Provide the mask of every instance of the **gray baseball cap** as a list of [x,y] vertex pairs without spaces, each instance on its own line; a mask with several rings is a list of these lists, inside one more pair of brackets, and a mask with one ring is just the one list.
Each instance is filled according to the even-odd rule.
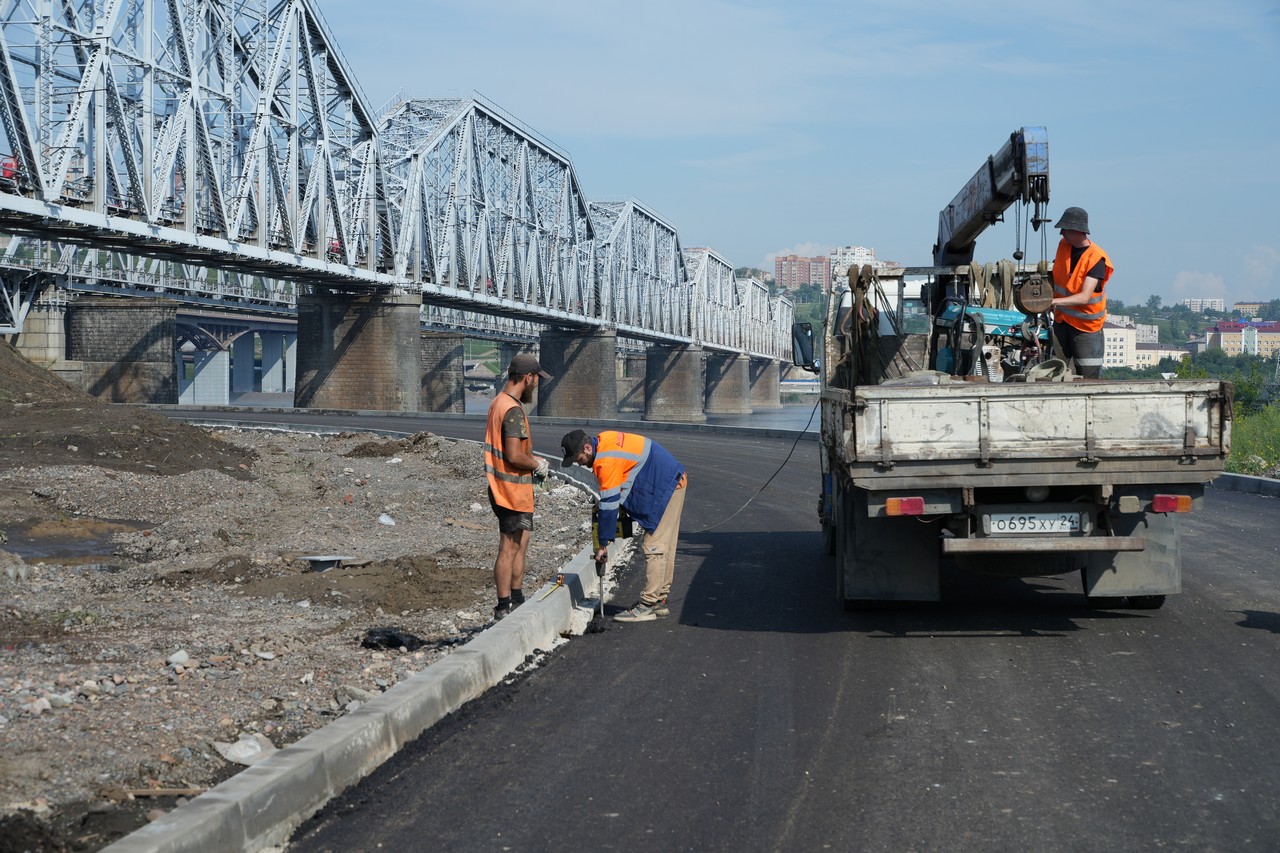
[[514,372],[521,375],[533,373],[538,373],[542,378],[550,380],[552,376],[542,369],[537,358],[530,354],[524,353],[520,353],[513,357],[510,365],[509,372]]

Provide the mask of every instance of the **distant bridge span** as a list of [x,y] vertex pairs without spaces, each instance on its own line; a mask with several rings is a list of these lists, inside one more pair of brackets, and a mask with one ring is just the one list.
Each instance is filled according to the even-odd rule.
[[639,341],[780,360],[789,358],[792,305],[756,281],[736,279],[729,262],[709,249],[685,249],[673,225],[642,203],[589,201],[567,154],[481,96],[455,100],[397,100],[377,112],[367,105],[314,0],[255,4],[220,0],[65,0],[56,4],[0,1],[0,195],[0,232],[10,235],[0,262],[0,333],[18,332],[42,285],[92,281],[95,288],[293,312],[307,294],[419,294],[432,324],[469,328],[468,314],[498,317],[515,327],[605,330]]

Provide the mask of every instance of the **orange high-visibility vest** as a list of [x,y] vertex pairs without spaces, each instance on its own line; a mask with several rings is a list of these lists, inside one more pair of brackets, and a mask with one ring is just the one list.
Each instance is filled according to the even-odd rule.
[[1083,305],[1054,306],[1054,317],[1084,332],[1096,332],[1101,330],[1107,315],[1104,286],[1114,271],[1113,267],[1106,252],[1094,243],[1086,247],[1075,267],[1071,269],[1071,245],[1064,239],[1059,244],[1053,268],[1054,295],[1059,298],[1079,293],[1090,270],[1101,260],[1105,265],[1105,275],[1098,284],[1091,299]]
[[[532,471],[513,467],[505,458],[502,425],[507,412],[521,405],[509,394],[500,390],[489,410],[485,438],[483,447],[486,473],[495,502],[499,505],[518,512],[534,512],[534,495]],[[526,437],[523,441],[525,452],[531,452],[531,439]]]

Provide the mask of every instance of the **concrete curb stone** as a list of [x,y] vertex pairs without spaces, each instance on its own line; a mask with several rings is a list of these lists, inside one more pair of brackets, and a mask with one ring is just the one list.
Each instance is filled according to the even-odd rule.
[[536,650],[548,650],[571,626],[574,610],[586,590],[596,588],[595,567],[589,547],[575,555],[561,570],[563,584],[547,583],[520,607],[457,650],[350,713],[257,763],[156,821],[103,849],[112,853],[206,853],[210,851],[257,851],[280,843],[335,795],[359,781],[431,726],[510,675]]

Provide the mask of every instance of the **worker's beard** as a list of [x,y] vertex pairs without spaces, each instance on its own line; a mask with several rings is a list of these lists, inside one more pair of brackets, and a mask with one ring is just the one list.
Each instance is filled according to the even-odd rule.
[[520,395],[520,402],[523,404],[529,404],[533,402],[533,396],[537,386],[527,385]]

